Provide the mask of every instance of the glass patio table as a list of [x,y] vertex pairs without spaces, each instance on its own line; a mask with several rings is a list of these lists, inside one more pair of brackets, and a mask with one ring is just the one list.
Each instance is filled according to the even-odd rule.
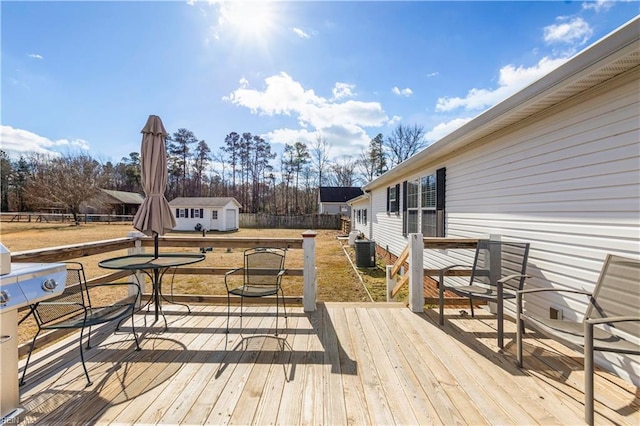
[[136,254],[118,257],[104,260],[98,263],[100,267],[113,270],[122,270],[139,271],[145,274],[151,279],[152,287],[152,293],[147,305],[153,303],[155,310],[155,319],[154,323],[158,321],[159,314],[162,314],[165,322],[165,329],[168,328],[166,317],[162,311],[161,299],[167,300],[162,294],[162,279],[166,272],[171,268],[195,263],[205,260],[205,255],[199,254],[177,253],[160,253],[157,257],[153,254]]

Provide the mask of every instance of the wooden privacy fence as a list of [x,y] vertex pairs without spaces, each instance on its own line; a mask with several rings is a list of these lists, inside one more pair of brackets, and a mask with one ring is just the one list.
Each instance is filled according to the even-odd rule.
[[341,227],[341,215],[316,214],[302,215],[275,215],[259,213],[241,213],[239,219],[241,228],[265,228],[288,229],[332,229],[339,230]]

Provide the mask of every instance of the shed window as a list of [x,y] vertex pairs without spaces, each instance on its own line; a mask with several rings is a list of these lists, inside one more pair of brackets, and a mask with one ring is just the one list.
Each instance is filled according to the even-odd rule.
[[211,219],[213,220],[217,220],[218,218],[218,212],[217,210],[213,210],[212,212],[212,216]]

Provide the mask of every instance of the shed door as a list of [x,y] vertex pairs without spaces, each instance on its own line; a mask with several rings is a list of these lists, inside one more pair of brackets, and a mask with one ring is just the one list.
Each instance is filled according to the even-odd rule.
[[212,230],[220,230],[220,222],[218,216],[219,212],[217,210],[213,210],[212,209],[209,229]]
[[236,210],[232,209],[228,209],[227,211],[226,209],[226,222],[225,226],[226,230],[236,229]]

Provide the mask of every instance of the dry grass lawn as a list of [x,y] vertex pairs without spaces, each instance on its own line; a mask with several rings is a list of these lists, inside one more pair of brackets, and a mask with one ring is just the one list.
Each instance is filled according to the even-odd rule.
[[[1,222],[0,227],[0,241],[12,252],[46,248],[125,237],[134,230],[130,224],[102,224],[88,223],[77,226],[66,223],[13,223]],[[337,238],[340,231],[320,230],[316,239],[316,261],[318,276],[317,300],[347,302],[370,301],[369,296],[341,247],[342,243]],[[223,295],[225,290],[222,276],[179,275],[173,276],[168,274],[163,284],[163,290],[165,294],[192,294]],[[216,249],[206,253],[206,261],[193,266],[205,266],[234,268],[242,266],[242,249]],[[242,229],[231,233],[210,233],[209,236],[248,237],[300,237],[305,230],[285,229]],[[100,260],[126,254],[126,250],[122,250],[76,259],[84,264],[88,279],[109,273],[96,265]],[[384,272],[379,273],[374,271],[363,271],[365,282],[375,297],[384,287]],[[302,295],[302,277],[286,277],[283,283],[285,294],[291,296]],[[287,252],[286,266],[292,268],[303,268],[303,252],[299,248]],[[199,249],[161,247],[160,251],[199,253]],[[25,322],[21,331],[21,341],[27,340],[33,326]],[[172,233],[168,235],[188,235],[199,236],[199,233]],[[105,295],[106,299],[120,297],[118,293]]]

